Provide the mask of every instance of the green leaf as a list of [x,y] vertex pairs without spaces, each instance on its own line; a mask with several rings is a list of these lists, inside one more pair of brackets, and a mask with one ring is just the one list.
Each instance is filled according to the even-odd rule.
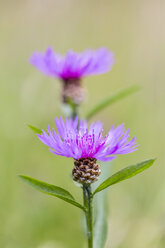
[[46,194],[54,196],[63,200],[85,211],[85,209],[82,205],[75,201],[74,197],[67,191],[62,188],[58,187],[54,185],[49,184],[42,181],[40,181],[30,177],[22,175],[19,175],[20,178],[27,183],[39,191]]
[[131,166],[125,168],[119,171],[110,177],[98,186],[98,187],[93,194],[93,195],[101,191],[114,184],[119,183],[119,182],[127,179],[132,177],[150,167],[154,163],[155,159],[150,159]]
[[95,209],[96,217],[94,225],[94,247],[97,248],[103,248],[105,245],[107,237],[108,223],[107,224],[108,217],[107,200],[107,196],[106,191],[104,191],[97,195],[96,194]]
[[33,126],[29,124],[26,125],[35,133],[40,134],[42,133],[42,130]]
[[104,100],[103,100],[99,103],[91,110],[87,113],[86,117],[88,120],[101,111],[108,106],[128,96],[138,91],[141,88],[137,85],[135,86],[133,86],[126,89],[122,90],[115,94],[110,96]]
[[[108,224],[107,222],[108,218],[107,195],[107,191],[102,191],[102,192],[94,197],[94,247],[97,248],[101,248],[105,247],[106,240],[107,236]],[[101,169],[102,173],[101,173],[99,181],[103,181],[106,179],[107,175],[110,175],[110,172],[112,167],[111,163],[113,162],[103,162],[105,163],[101,163]],[[99,182],[96,182],[94,185],[95,189],[97,187]]]

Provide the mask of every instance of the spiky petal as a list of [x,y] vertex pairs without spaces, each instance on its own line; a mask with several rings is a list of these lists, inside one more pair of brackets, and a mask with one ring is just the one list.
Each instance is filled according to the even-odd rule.
[[88,128],[86,120],[81,120],[79,121],[77,117],[73,121],[71,118],[67,118],[63,122],[62,117],[58,118],[55,118],[56,128],[57,126],[57,133],[54,129],[50,130],[48,126],[48,132],[43,131],[41,135],[38,135],[39,139],[45,144],[50,147],[50,151],[56,155],[74,158],[76,160],[82,158],[94,158],[101,161],[108,161],[112,160],[119,154],[125,154],[133,152],[137,149],[135,138],[132,138],[129,142],[129,129],[125,133],[124,124],[121,125],[116,128],[112,127],[108,134],[103,138],[103,125],[100,121],[90,124],[92,125]]

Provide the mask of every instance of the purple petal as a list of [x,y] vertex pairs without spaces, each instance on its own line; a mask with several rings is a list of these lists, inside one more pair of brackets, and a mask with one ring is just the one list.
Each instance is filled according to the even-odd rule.
[[110,71],[114,63],[114,57],[113,53],[109,51],[105,48],[101,48],[97,50],[87,50],[81,53],[76,53],[70,50],[67,53],[65,57],[63,57],[60,55],[54,52],[52,48],[48,48],[45,52],[46,53],[35,52],[31,57],[29,61],[33,66],[34,66],[40,71],[46,75],[60,78],[64,80],[76,78],[80,78],[84,76],[92,75],[96,74],[100,74]]

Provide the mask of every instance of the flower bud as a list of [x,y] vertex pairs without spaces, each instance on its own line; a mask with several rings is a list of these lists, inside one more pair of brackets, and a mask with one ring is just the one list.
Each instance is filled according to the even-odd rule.
[[73,180],[78,182],[82,184],[90,184],[98,180],[98,178],[101,172],[99,166],[96,162],[97,160],[95,158],[91,158],[87,157],[89,158],[81,158],[74,161],[74,165],[75,165],[72,171]]

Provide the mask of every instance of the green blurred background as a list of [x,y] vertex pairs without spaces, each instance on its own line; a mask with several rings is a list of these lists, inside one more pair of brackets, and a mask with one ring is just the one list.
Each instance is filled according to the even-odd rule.
[[41,194],[21,182],[16,175],[23,174],[31,176],[68,189],[81,201],[81,190],[74,185],[70,176],[73,163],[72,159],[67,159],[53,155],[47,149],[26,126],[26,122],[41,128],[54,125],[54,116],[60,116],[61,112],[59,101],[60,83],[54,79],[46,77],[29,65],[28,60],[33,51],[39,50],[43,51],[49,46],[53,46],[56,51],[63,54],[70,48],[76,51],[81,51],[88,48],[97,48],[104,45],[115,53],[116,61],[112,71],[104,75],[88,77],[83,80],[88,94],[86,101],[82,107],[82,116],[100,100],[121,89],[136,84],[141,85],[141,91],[121,101],[106,109],[92,120],[101,119],[105,124],[105,132],[111,127],[112,123],[116,125],[124,122],[127,128],[131,128],[131,134],[136,136],[140,145],[139,150],[134,153],[118,157],[113,163],[112,170],[113,172],[130,164],[153,157],[158,158],[154,166],[141,175],[113,187],[108,192],[109,207],[110,211],[108,220],[109,226],[108,238],[106,248],[165,248],[165,171],[164,162],[165,134],[164,129],[165,119],[164,112],[165,102],[164,69],[163,65],[165,45],[165,33],[163,29],[163,11],[165,2],[152,0],[94,0],[77,0],[19,0],[7,1],[0,0],[0,101],[1,109],[0,138],[1,142],[0,171],[0,247],[5,248],[85,248],[85,240],[82,230],[82,215],[80,210],[58,199]]

